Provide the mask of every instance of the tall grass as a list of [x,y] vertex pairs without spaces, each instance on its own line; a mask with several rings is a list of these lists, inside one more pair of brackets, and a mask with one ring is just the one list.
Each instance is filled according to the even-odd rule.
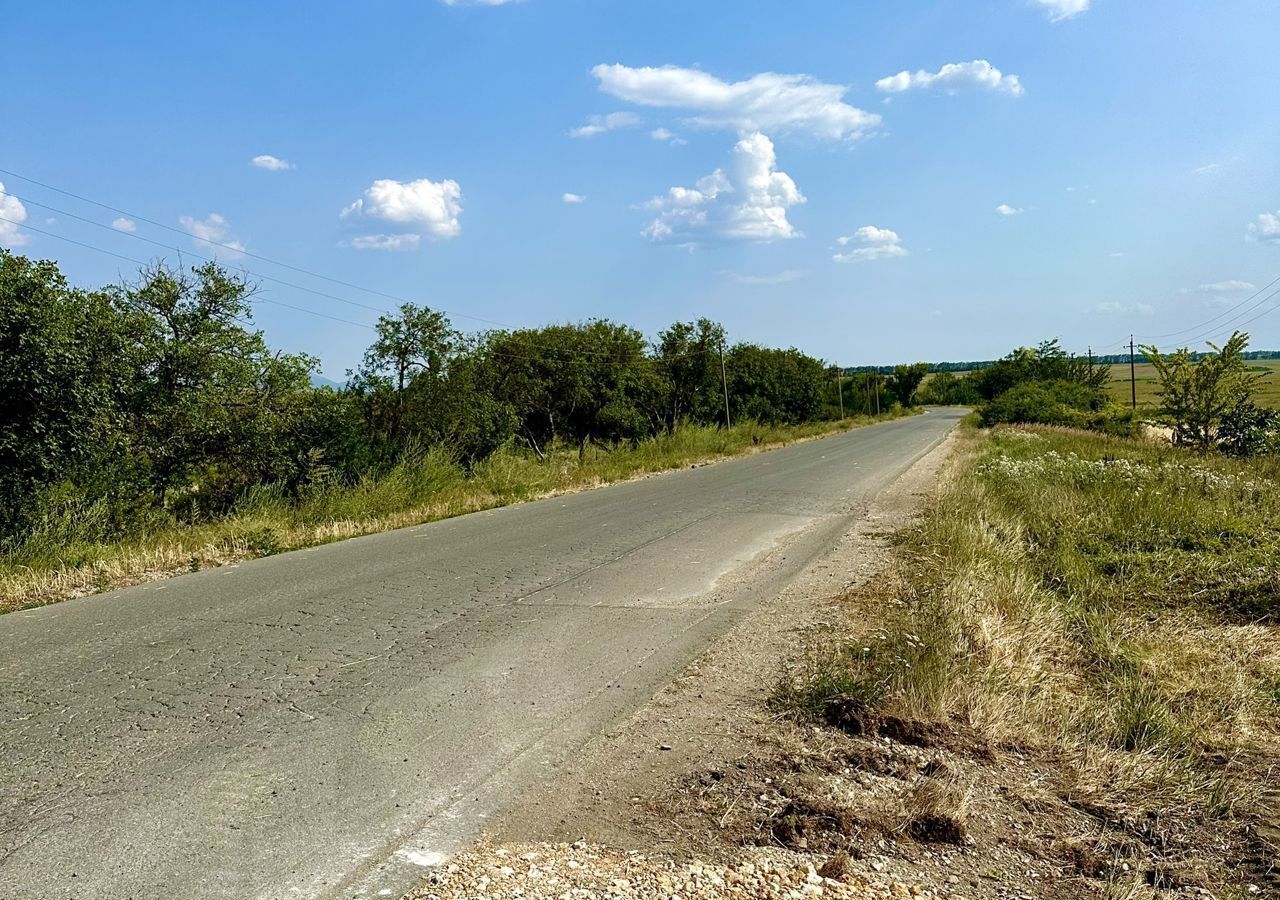
[[169,575],[444,518],[549,495],[585,489],[641,475],[780,446],[903,415],[898,410],[876,418],[858,417],[840,422],[820,422],[794,426],[766,426],[747,421],[728,429],[692,425],[634,445],[589,448],[581,459],[576,449],[557,449],[541,459],[516,447],[503,448],[468,471],[456,464],[446,450],[437,448],[412,453],[386,474],[353,483],[321,482],[294,497],[277,485],[260,486],[246,493],[226,516],[200,523],[177,523],[158,510],[143,526],[127,534],[114,533],[104,505],[67,506],[21,541],[0,551],[0,613]]
[[779,701],[841,724],[889,715],[924,721],[964,722],[993,743],[1047,748],[1067,759],[1074,792],[1136,808],[1184,811],[1195,816],[1226,814],[1242,789],[1227,784],[1209,757],[1277,746],[1280,726],[1280,475],[1274,460],[1247,462],[1200,456],[1165,446],[1065,429],[1030,427],[968,432],[943,477],[940,495],[920,524],[902,534],[902,568],[874,599],[873,629],[854,635],[829,635],[816,643],[805,663],[779,687]]

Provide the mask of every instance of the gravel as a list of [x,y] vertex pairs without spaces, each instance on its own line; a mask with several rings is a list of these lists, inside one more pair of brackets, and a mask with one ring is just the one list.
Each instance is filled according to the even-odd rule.
[[820,877],[809,860],[798,855],[771,849],[745,851],[741,860],[734,865],[695,863],[679,864],[658,855],[619,851],[580,842],[572,844],[546,844],[506,849],[480,845],[457,856],[429,877],[427,882],[405,900],[608,900],[612,898],[653,898],[659,900],[726,900],[733,897],[754,900],[807,900],[811,898],[927,898],[959,897],[893,881],[873,882],[852,875],[846,881]]

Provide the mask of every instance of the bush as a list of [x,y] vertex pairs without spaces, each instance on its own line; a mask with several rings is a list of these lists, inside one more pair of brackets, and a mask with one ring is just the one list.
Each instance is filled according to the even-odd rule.
[[1095,393],[1082,385],[1059,381],[1027,381],[1014,386],[981,408],[981,424],[987,427],[1003,423],[1018,423],[1060,425],[1085,427],[1094,408]]

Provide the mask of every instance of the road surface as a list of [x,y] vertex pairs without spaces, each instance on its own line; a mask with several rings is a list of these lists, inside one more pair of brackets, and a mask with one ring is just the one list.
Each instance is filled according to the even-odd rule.
[[642,703],[753,604],[775,593],[846,530],[868,500],[947,434],[961,413],[940,410],[777,451],[240,564],[6,616],[0,626],[0,898],[161,899],[397,897],[515,795],[543,782],[592,735]]

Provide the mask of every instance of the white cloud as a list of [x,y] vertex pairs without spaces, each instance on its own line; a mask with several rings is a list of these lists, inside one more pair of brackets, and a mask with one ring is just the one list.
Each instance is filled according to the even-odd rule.
[[1102,314],[1130,314],[1151,315],[1155,309],[1149,304],[1139,303],[1131,305],[1126,305],[1118,302],[1110,301],[1096,304],[1092,311]]
[[3,182],[0,182],[0,246],[12,248],[25,245],[30,238],[20,229],[19,224],[25,222],[28,214],[24,205],[15,197],[6,193]]
[[401,234],[378,234],[357,236],[351,240],[350,245],[356,249],[372,249],[394,251],[404,251],[416,249],[419,245],[421,236],[415,233],[403,233]]
[[852,235],[839,237],[836,243],[843,248],[852,248],[833,256],[834,261],[844,263],[867,262],[880,259],[907,256],[908,252],[901,244],[901,240],[898,234],[891,230],[869,225],[860,227]]
[[1255,222],[1249,225],[1247,234],[1248,240],[1280,244],[1280,209],[1275,213],[1266,212],[1259,214]]
[[220,213],[212,212],[205,219],[199,220],[189,216],[182,216],[178,222],[195,238],[196,247],[218,251],[228,252],[235,257],[245,252],[245,244],[234,236],[229,223]]
[[658,214],[642,232],[653,241],[692,241],[707,237],[734,240],[766,241],[799,237],[799,233],[787,219],[787,210],[807,201],[789,175],[776,169],[776,156],[772,140],[758,132],[743,137],[735,146],[729,172],[719,169],[698,181],[695,188],[673,187],[665,195],[651,199],[645,206]]
[[957,88],[975,87],[993,90],[1019,97],[1025,92],[1017,75],[1005,75],[986,60],[946,64],[935,74],[920,69],[914,73],[905,70],[895,75],[879,79],[875,85],[881,92],[898,93],[914,88],[926,89],[937,86],[953,94]]
[[800,280],[808,277],[808,272],[797,270],[786,270],[778,273],[765,275],[756,275],[733,273],[726,273],[732,280],[739,284],[757,286],[769,286],[785,284]]
[[567,192],[562,195],[562,202],[569,204],[581,204],[585,202],[586,198],[585,196],[569,192]]
[[576,138],[588,138],[603,133],[621,128],[634,127],[640,123],[640,119],[635,114],[628,112],[616,112],[605,115],[595,115],[588,117],[587,124],[573,129],[569,132],[570,136]]
[[1014,207],[1003,203],[996,207],[995,212],[1002,216],[1012,216],[1019,215],[1025,211],[1021,208]]
[[668,129],[663,127],[659,127],[650,132],[650,138],[656,141],[666,142],[674,146],[687,145],[687,141]]
[[280,171],[294,169],[294,165],[287,161],[268,154],[255,156],[251,161],[251,164],[256,167],[271,171]]
[[1256,290],[1256,286],[1251,282],[1235,279],[1230,279],[1219,282],[1199,285],[1196,290],[1200,293],[1213,294],[1250,292]]
[[618,64],[597,66],[591,71],[605,93],[642,106],[688,110],[695,115],[689,121],[702,127],[727,128],[745,132],[805,131],[824,139],[858,138],[879,125],[880,117],[842,102],[846,87],[824,83],[806,75],[761,73],[739,82],[726,82],[701,70],[671,66],[634,68]]
[[1215,173],[1222,168],[1222,164],[1215,162],[1213,163],[1206,164],[1192,170],[1192,173],[1198,175],[1206,175]]
[[129,233],[134,233],[137,229],[136,222],[126,217],[118,217],[111,222],[111,227],[116,230]]
[[342,211],[341,218],[367,218],[402,226],[401,233],[364,235],[353,239],[350,246],[360,249],[384,249],[403,250],[416,248],[421,237],[444,239],[456,237],[461,231],[460,221],[462,193],[458,182],[448,179],[438,182],[422,179],[409,182],[400,182],[390,179],[378,179],[360,197]]
[[1083,13],[1089,9],[1091,0],[1032,0],[1047,11],[1051,22],[1059,22],[1073,17]]

